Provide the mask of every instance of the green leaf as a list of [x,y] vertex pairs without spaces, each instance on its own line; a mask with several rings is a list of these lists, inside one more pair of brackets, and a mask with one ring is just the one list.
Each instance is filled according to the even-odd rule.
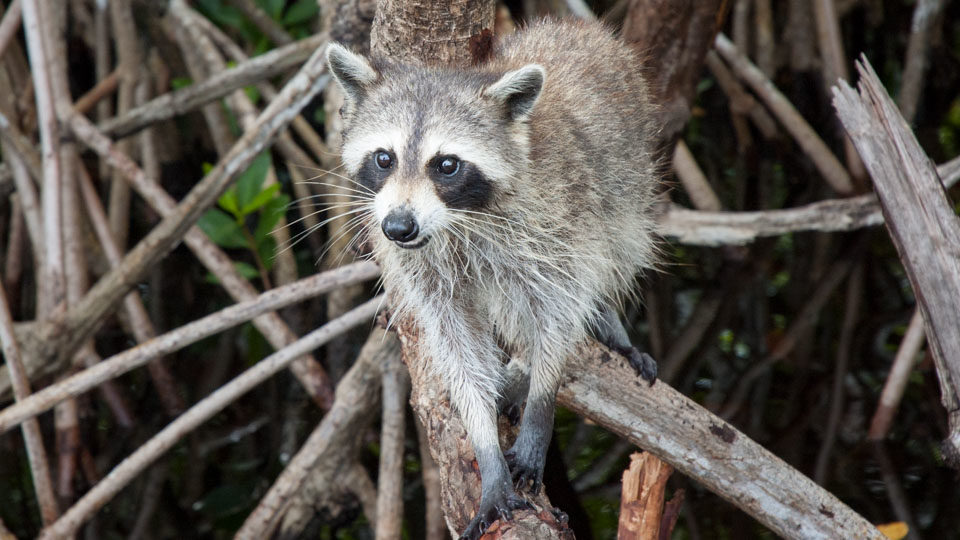
[[268,170],[271,164],[271,158],[268,151],[264,151],[253,160],[247,170],[240,174],[236,182],[237,202],[240,209],[246,208],[260,192]]
[[252,279],[259,278],[260,274],[258,270],[253,265],[240,261],[235,261],[234,265],[236,269],[244,278],[248,279]]
[[254,234],[254,237],[258,243],[270,234],[280,219],[285,215],[286,209],[289,204],[290,198],[285,194],[281,194],[271,199],[270,199],[261,212],[259,221]]
[[256,104],[260,101],[261,97],[260,91],[254,86],[247,86],[243,88],[244,92],[251,101]]
[[249,247],[247,242],[240,229],[240,225],[232,218],[225,213],[217,209],[210,209],[201,217],[197,224],[210,238],[213,242],[222,247],[231,248],[245,248]]
[[274,183],[261,191],[240,210],[243,215],[247,215],[261,208],[271,200],[279,190],[281,186],[277,183]]
[[276,259],[276,250],[277,246],[275,238],[268,235],[262,239],[262,241],[258,242],[257,249],[258,254],[263,264],[267,270],[273,269],[272,268]]
[[258,3],[265,12],[271,16],[274,20],[279,21],[284,6],[287,0],[258,0]]
[[186,77],[174,77],[170,82],[172,89],[177,90],[189,86],[193,83],[193,79]]
[[236,189],[232,187],[225,191],[218,200],[218,205],[229,212],[238,220],[242,220],[242,216],[239,209],[238,205]]
[[296,2],[287,10],[282,19],[283,26],[291,26],[309,21],[319,13],[319,8],[318,3],[314,0],[300,0]]

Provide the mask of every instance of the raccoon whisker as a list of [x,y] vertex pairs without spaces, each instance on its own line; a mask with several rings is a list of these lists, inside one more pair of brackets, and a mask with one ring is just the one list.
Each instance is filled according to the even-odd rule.
[[[555,260],[559,254],[541,254],[536,250],[524,250],[529,255],[533,255],[532,260],[540,264],[525,264],[521,261],[516,262],[518,268],[524,267],[526,272],[533,270],[534,275],[538,279],[528,284],[533,286],[542,294],[551,294],[549,284],[556,282],[543,274],[538,268],[541,264],[580,286],[584,290],[589,290],[582,280],[575,277],[567,270],[559,265]],[[480,228],[472,227],[469,231],[485,240],[492,246],[498,245],[497,241],[487,236]],[[486,251],[478,248],[468,241],[468,246],[475,249],[488,263],[495,267]],[[573,294],[566,290],[562,290],[563,294],[581,305],[586,305]],[[584,258],[573,255],[568,256],[573,262]],[[466,216],[457,216],[453,221],[458,221]],[[541,281],[546,288],[541,288],[536,281]]]
[[370,196],[371,198],[376,195],[373,191],[360,184],[356,185],[363,187],[365,190],[360,190],[345,186],[326,182],[310,181],[303,181],[302,184],[316,185],[349,191],[350,192],[365,196]]
[[304,183],[315,180],[322,177],[325,174],[331,176],[345,180],[369,191],[368,187],[361,184],[354,179],[348,176],[341,174],[333,172],[333,170],[328,171],[323,171],[324,174],[320,175],[301,181]]
[[[319,223],[313,226],[309,230],[311,231],[323,226],[343,216],[355,214],[369,208],[369,204],[365,204],[361,205],[349,205],[350,206],[360,206],[360,208],[354,208],[330,217]],[[291,227],[291,226],[308,218],[326,212],[348,206],[348,205],[341,205],[331,208],[323,209],[313,212],[287,224],[278,230]]]
[[353,201],[342,201],[345,202],[355,202],[356,200],[363,201],[373,201],[372,197],[360,195],[333,193],[325,193],[321,194],[317,194],[299,198],[291,202],[290,205],[296,204],[301,202],[308,201],[315,199],[321,199],[331,197],[336,197],[348,199],[353,199]]
[[334,265],[338,266],[342,264],[344,259],[358,244],[361,238],[366,237],[366,232],[362,232],[354,234],[351,232],[358,228],[362,231],[367,227],[363,224],[368,216],[359,216],[355,219],[357,223],[348,223],[349,228],[345,227],[346,230],[339,233],[333,241],[334,246],[342,238],[346,235],[351,234],[350,240],[334,261]]
[[363,225],[366,221],[369,215],[370,214],[361,214],[352,218],[340,228],[343,229],[333,238],[328,241],[326,246],[317,259],[317,264],[318,266],[326,254],[335,246],[338,241],[346,235],[351,233],[356,228]]
[[332,221],[337,219],[342,216],[353,214],[367,210],[366,208],[359,208],[348,212],[344,212],[320,222],[309,228],[302,231],[291,238],[289,244],[283,248],[282,252],[287,250],[293,247],[308,236]]

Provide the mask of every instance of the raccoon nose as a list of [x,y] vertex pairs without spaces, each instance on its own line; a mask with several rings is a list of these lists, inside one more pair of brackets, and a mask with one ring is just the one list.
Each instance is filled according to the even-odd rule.
[[397,242],[408,242],[413,240],[418,236],[419,228],[417,223],[413,215],[410,211],[397,209],[390,212],[385,218],[382,223],[382,229],[386,237]]

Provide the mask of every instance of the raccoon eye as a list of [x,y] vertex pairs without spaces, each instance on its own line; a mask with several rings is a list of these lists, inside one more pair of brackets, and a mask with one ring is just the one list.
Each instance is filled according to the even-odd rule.
[[453,176],[459,171],[460,165],[460,161],[454,157],[443,157],[437,164],[437,170],[442,174],[448,176]]
[[386,151],[381,150],[374,153],[374,160],[377,166],[381,169],[386,169],[390,168],[393,164],[393,159],[390,153]]

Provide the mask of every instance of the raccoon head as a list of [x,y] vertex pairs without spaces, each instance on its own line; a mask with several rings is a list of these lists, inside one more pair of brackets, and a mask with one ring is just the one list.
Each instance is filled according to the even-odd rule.
[[372,199],[372,215],[388,243],[406,249],[422,248],[434,236],[449,232],[451,227],[478,219],[476,213],[497,214],[497,208],[508,203],[516,178],[526,173],[529,149],[528,126],[545,80],[545,69],[534,63],[506,73],[448,70],[407,66],[377,61],[373,63],[337,44],[331,44],[327,51],[328,68],[345,93],[342,159],[345,168],[359,189]]

